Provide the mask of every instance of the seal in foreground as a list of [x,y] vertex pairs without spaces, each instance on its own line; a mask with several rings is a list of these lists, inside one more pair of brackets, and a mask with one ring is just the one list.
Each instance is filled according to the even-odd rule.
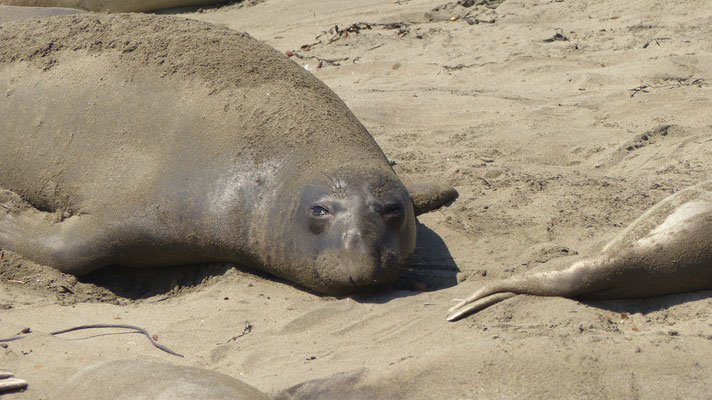
[[[0,209],[0,247],[70,274],[81,275],[112,264],[134,267],[219,262],[231,262],[265,271],[322,293],[344,294],[393,282],[415,247],[415,214],[412,199],[374,140],[341,100],[320,81],[280,53],[245,34],[204,23],[164,16],[80,14],[4,24],[0,32],[0,126],[4,141],[0,149],[0,180],[6,209]],[[455,195],[454,190],[419,186],[412,194],[421,213],[437,207]]]
[[194,399],[213,400],[269,400],[269,397],[246,383],[221,373],[200,368],[164,363],[134,360],[113,360],[99,363],[82,369],[68,380],[53,397],[60,400],[190,400]]
[[518,294],[601,299],[650,297],[712,288],[712,181],[706,181],[670,196],[654,206],[637,219],[604,247],[600,255],[574,263],[569,268],[559,271],[532,273],[490,283],[481,288],[470,297],[451,308],[448,320],[454,321]]

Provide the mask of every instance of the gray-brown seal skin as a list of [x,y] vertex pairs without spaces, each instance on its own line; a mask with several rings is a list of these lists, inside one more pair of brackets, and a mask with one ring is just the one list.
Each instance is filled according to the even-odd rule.
[[527,294],[545,296],[560,296],[572,298],[609,299],[650,297],[712,288],[712,181],[706,181],[673,194],[645,212],[604,247],[598,256],[581,260],[560,271],[536,272],[489,283],[450,309],[448,320],[454,321],[518,294]]
[[216,0],[0,0],[1,5],[14,6],[47,7],[70,8],[96,12],[145,12],[171,8],[208,5],[220,2]]
[[134,360],[113,360],[96,364],[83,369],[69,379],[52,398],[59,400],[191,400],[195,399],[208,400],[269,400],[268,396],[255,388],[239,380],[223,374],[205,369],[164,363]]
[[[82,13],[85,12],[77,9],[51,7],[42,8],[34,7],[25,7],[0,5],[0,23],[16,20],[39,17],[45,17],[61,15],[68,15],[73,14]],[[0,0],[0,4],[2,4],[2,0]]]
[[[214,262],[230,262],[259,269],[322,293],[345,294],[393,282],[415,247],[415,215],[409,193],[374,140],[341,100],[319,80],[280,53],[246,34],[200,22],[166,16],[80,14],[4,24],[0,30],[0,121],[3,143],[0,147],[0,183],[8,210],[0,209],[0,247],[70,274],[81,275],[112,264],[136,267]],[[438,207],[456,192],[444,187],[435,196],[420,188],[426,199],[420,213]]]

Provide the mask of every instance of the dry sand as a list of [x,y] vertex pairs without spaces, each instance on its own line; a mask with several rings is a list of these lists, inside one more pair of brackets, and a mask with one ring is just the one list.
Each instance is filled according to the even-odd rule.
[[[466,7],[444,0],[361,0],[330,2],[315,0],[263,0],[205,10],[183,9],[178,14],[247,32],[282,51],[293,50],[295,58],[337,92],[372,133],[405,181],[436,180],[455,185],[461,196],[452,206],[420,217],[419,246],[411,273],[431,278],[428,292],[393,290],[348,298],[320,297],[274,280],[225,266],[134,272],[111,270],[83,282],[21,260],[5,251],[0,277],[0,337],[11,336],[29,326],[34,334],[0,349],[0,369],[11,370],[31,384],[26,392],[5,395],[2,399],[47,399],[67,378],[85,366],[109,359],[157,360],[211,369],[236,377],[271,395],[308,380],[341,376],[321,383],[322,398],[627,398],[708,398],[712,387],[712,300],[708,291],[641,300],[582,302],[567,299],[518,296],[454,324],[444,320],[452,299],[467,296],[483,282],[527,271],[551,259],[590,255],[646,209],[672,192],[711,177],[712,127],[712,10],[701,1],[549,1],[510,0]],[[52,338],[47,332],[90,322],[136,324],[157,335],[161,343],[187,356],[181,359],[156,350],[140,335],[85,331]],[[337,26],[349,35],[327,32]]]

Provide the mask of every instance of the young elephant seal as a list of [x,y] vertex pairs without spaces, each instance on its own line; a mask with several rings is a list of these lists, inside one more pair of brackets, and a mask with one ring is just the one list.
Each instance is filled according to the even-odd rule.
[[209,400],[269,400],[268,396],[248,384],[224,374],[200,368],[155,362],[132,360],[113,360],[99,363],[82,369],[68,380],[52,398],[59,400]]
[[[319,80],[279,52],[244,34],[209,24],[166,16],[78,14],[3,25],[0,35],[0,127],[4,139],[0,151],[0,187],[7,190],[0,213],[0,247],[70,274],[81,275],[111,264],[136,267],[214,262],[232,262],[266,271],[322,293],[343,294],[393,282],[415,247],[415,215],[410,195],[371,136],[339,98]],[[426,194],[421,213],[437,207],[456,193],[450,188],[432,192],[419,188]]]
[[661,201],[638,218],[603,248],[600,255],[576,262],[568,268],[560,271],[532,273],[490,283],[478,290],[470,297],[451,308],[447,320],[454,321],[518,294],[580,298],[604,299],[649,297],[712,288],[712,181],[708,181],[683,190]]
[[50,7],[71,8],[97,12],[143,12],[154,11],[162,9],[193,6],[199,6],[218,3],[218,0],[0,0],[0,4],[10,6]]

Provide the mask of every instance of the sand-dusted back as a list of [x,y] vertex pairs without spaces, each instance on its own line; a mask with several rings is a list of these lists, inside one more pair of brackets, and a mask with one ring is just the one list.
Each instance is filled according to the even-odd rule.
[[[0,63],[8,68],[28,62],[44,73],[43,80],[50,81],[50,71],[60,66],[62,57],[68,65],[83,57],[96,65],[83,67],[96,70],[96,74],[109,73],[130,83],[139,81],[144,74],[148,81],[171,80],[171,84],[201,87],[211,98],[221,95],[224,100],[216,110],[207,110],[219,118],[222,114],[249,113],[251,131],[241,131],[238,139],[254,136],[255,140],[248,144],[250,148],[268,147],[272,150],[290,151],[299,146],[309,147],[316,142],[327,142],[323,133],[336,134],[341,143],[349,143],[341,154],[336,154],[334,146],[324,146],[318,158],[322,162],[329,160],[331,165],[340,165],[352,158],[364,156],[350,147],[366,148],[365,153],[374,153],[379,161],[386,161],[376,143],[343,103],[328,87],[277,51],[243,33],[187,19],[134,14],[130,15],[81,15],[35,20],[36,25],[29,29],[23,24],[5,24],[0,31]],[[270,101],[270,96],[279,97],[278,90],[293,100],[288,107],[278,101]],[[144,90],[128,94],[137,102],[147,95]],[[152,132],[133,132],[132,141],[142,134],[156,140]],[[100,66],[100,59],[111,58],[110,66]],[[287,138],[282,135],[283,130],[294,134]],[[253,157],[260,157],[260,151],[253,151]],[[289,149],[275,143],[289,144]],[[276,125],[282,130],[269,130]]]

